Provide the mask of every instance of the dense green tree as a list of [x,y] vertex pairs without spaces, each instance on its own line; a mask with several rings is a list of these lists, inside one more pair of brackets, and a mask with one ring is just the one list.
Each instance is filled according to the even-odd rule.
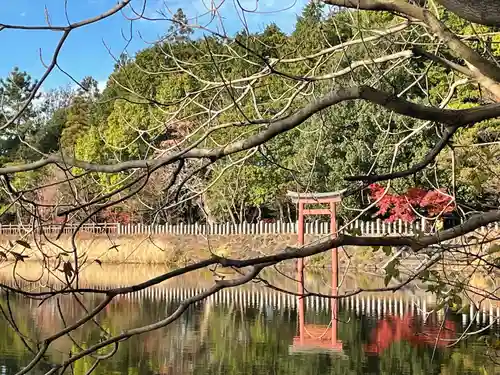
[[[0,79],[0,106],[1,110],[0,125],[5,124],[20,112],[26,104],[36,83],[27,72],[21,71],[16,66],[9,75],[4,79]],[[14,159],[22,142],[28,136],[36,131],[35,116],[36,118],[36,111],[31,101],[13,123],[3,130],[0,136],[0,153],[5,160]]]
[[95,103],[99,96],[98,84],[96,80],[91,77],[85,77],[82,81],[78,90],[72,101],[71,106],[67,109],[66,122],[61,134],[61,148],[71,155],[75,151],[75,146],[78,142],[79,138],[83,136],[89,129],[91,127],[95,112],[93,109]]
[[[324,59],[316,53],[356,39],[366,30],[386,30],[399,25],[397,17],[389,13],[341,10],[326,7],[320,2],[310,2],[298,18],[294,31],[288,36],[272,23],[259,33],[239,32],[230,41],[215,36],[191,39],[193,31],[182,9],[178,9],[165,39],[139,52],[133,57],[121,54],[102,94],[98,92],[96,81],[90,77],[85,78],[76,92],[60,96],[58,105],[53,97],[43,101],[36,125],[23,136],[32,147],[24,147],[9,159],[35,160],[40,154],[62,151],[87,161],[110,162],[153,157],[181,142],[193,129],[279,116],[284,106],[290,112],[307,104],[311,98],[351,84],[371,84],[375,71],[393,70],[376,83],[378,88],[388,91],[405,86],[405,95],[417,103],[438,105],[445,100],[449,86],[459,78],[448,68],[416,58],[403,65],[393,64],[391,59],[372,66],[351,64],[371,56],[399,54],[407,47],[383,38],[374,43],[355,43]],[[275,217],[283,220],[294,219],[293,207],[286,200],[286,190],[338,191],[345,185],[344,176],[404,169],[418,162],[439,139],[439,134],[431,125],[412,135],[422,123],[378,109],[363,102],[348,102],[314,116],[297,128],[274,139],[252,155],[238,154],[232,158],[210,166],[198,176],[196,184],[184,186],[184,195],[193,190],[204,191],[198,202],[203,217],[208,211],[212,219],[238,222],[263,217]],[[454,150],[455,176],[457,198],[471,205],[481,202],[493,202],[498,191],[493,168],[478,170],[477,166],[486,161],[489,166],[497,154],[493,146],[482,147],[478,144],[496,142],[497,123],[490,121],[471,130],[465,129],[458,133]],[[431,174],[424,172],[393,182],[392,187],[400,192],[412,186],[428,188],[450,182],[451,150],[439,158],[439,167]],[[491,93],[477,84],[457,85],[456,94],[448,104],[451,108],[467,108],[491,100]],[[241,127],[227,127],[202,140],[202,146],[214,147],[261,130],[260,124]],[[452,30],[466,35],[480,32],[486,34],[497,30],[489,26],[472,26],[440,7],[440,14]],[[12,103],[29,93],[30,77],[18,72],[3,83]],[[301,91],[291,100],[293,76],[325,77],[336,71],[347,71],[333,79],[321,78],[309,85],[311,91]],[[98,175],[89,178],[100,183],[96,190],[117,188],[127,178],[128,172],[112,176]],[[496,33],[485,40],[470,38],[469,44],[478,51],[486,48],[494,56],[500,55]],[[245,94],[245,86],[231,88],[223,82],[261,74],[260,83],[252,88],[252,95]],[[163,205],[168,199],[162,189],[149,189],[143,198],[151,204]],[[406,38],[422,44],[432,42],[427,36],[412,28],[402,31]],[[415,75],[425,70],[430,91],[414,83]],[[217,115],[207,122],[199,107],[212,108]],[[267,63],[279,72],[286,72],[291,77],[263,73]],[[366,197],[362,195],[349,198],[348,205],[358,206]],[[444,47],[443,54],[455,63],[463,63]],[[12,136],[2,141],[14,143],[3,150],[11,149],[20,138]],[[202,131],[192,134],[190,140],[201,139]],[[14,90],[14,80],[18,80],[23,92]],[[397,158],[393,160],[395,144],[399,144]],[[214,96],[210,87],[222,87]],[[195,101],[183,101],[192,95]]]

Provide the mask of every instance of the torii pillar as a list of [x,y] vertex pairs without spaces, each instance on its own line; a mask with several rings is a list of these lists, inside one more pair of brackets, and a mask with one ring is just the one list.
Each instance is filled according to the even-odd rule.
[[[304,220],[306,215],[330,215],[330,234],[337,237],[336,208],[336,204],[341,201],[343,192],[315,193],[298,193],[289,191],[287,195],[291,199],[293,203],[298,204],[298,245],[303,247],[305,234],[304,227]],[[306,343],[305,330],[305,322],[304,299],[302,296],[304,293],[304,258],[297,259],[298,286],[298,291],[299,295],[298,300],[299,330],[299,340],[301,346],[316,346],[320,343]],[[342,345],[337,339],[338,307],[337,298],[331,298],[331,336],[331,345],[330,349],[341,350]],[[338,248],[333,248],[331,252],[332,281],[331,282],[332,295],[337,297],[338,291]],[[319,208],[307,209],[305,206],[309,204],[320,204],[324,205],[328,204],[329,208]],[[318,346],[325,348],[324,343]]]

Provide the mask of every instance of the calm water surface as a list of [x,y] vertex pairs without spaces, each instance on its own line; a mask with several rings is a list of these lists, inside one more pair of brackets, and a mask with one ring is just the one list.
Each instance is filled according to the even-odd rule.
[[[297,312],[295,306],[261,298],[257,292],[254,302],[250,297],[213,299],[195,305],[177,321],[168,327],[121,343],[115,356],[99,365],[94,374],[276,374],[291,375],[313,374],[317,375],[336,374],[474,374],[489,375],[500,374],[500,367],[496,366],[484,343],[476,338],[463,341],[451,348],[446,345],[464,330],[462,316],[430,316],[425,321],[416,309],[376,312],[344,303],[340,304],[337,331],[337,350],[327,350],[326,346],[331,346],[330,313],[328,307],[308,306],[305,316],[307,343],[316,346],[315,350],[301,350]],[[178,306],[180,285],[162,293],[117,299],[98,317],[101,325],[115,335],[126,329],[151,323],[163,318]],[[63,326],[56,301],[51,299],[38,308],[37,302],[10,297],[10,307],[22,333],[36,339],[44,338]],[[32,357],[3,317],[0,321],[0,374],[13,374],[27,364]],[[75,341],[83,348],[99,340],[100,330],[94,325],[88,324],[73,335],[75,342],[66,336],[56,341],[48,354],[48,361],[58,362],[68,357],[69,353],[79,351]],[[60,308],[67,322],[76,321],[83,311],[74,299],[68,297],[60,299]],[[91,358],[76,361],[72,374],[84,375],[92,364]],[[43,374],[51,367],[43,365],[34,370],[30,374]],[[493,338],[498,336],[497,326],[482,333]],[[89,306],[95,306],[100,298],[88,299],[84,301]],[[1,300],[3,309],[7,307],[5,293]],[[479,329],[481,324],[475,324],[469,329]],[[441,340],[436,340],[436,332],[441,332]]]

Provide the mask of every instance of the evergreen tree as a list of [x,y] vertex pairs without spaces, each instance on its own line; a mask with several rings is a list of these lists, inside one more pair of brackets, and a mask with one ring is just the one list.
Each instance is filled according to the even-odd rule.
[[[15,67],[6,79],[0,79],[0,126],[4,125],[12,118],[22,110],[33,90],[36,84],[28,73],[24,71],[20,71],[18,67]],[[22,111],[20,116],[9,126],[0,132],[0,154],[3,158],[8,160],[14,158],[21,144],[21,140],[25,139],[26,136],[36,131],[36,125],[34,120],[36,116],[36,111],[32,102]]]
[[183,11],[182,8],[178,8],[176,12],[172,18],[172,24],[168,30],[168,35],[169,35],[168,39],[175,42],[182,42],[187,40],[193,32],[192,26],[191,28],[188,23],[187,17]]
[[61,148],[69,154],[73,154],[75,145],[80,137],[87,132],[91,125],[94,111],[92,110],[93,106],[100,95],[97,81],[91,77],[85,77],[82,81],[76,95],[67,111],[66,121],[60,138]]

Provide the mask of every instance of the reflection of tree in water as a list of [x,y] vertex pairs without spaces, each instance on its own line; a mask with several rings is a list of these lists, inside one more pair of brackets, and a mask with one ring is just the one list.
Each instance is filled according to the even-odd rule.
[[[434,312],[424,320],[422,316],[408,314],[402,317],[392,316],[386,316],[380,319],[364,315],[358,316],[352,311],[339,311],[338,339],[342,341],[346,359],[342,361],[333,356],[328,356],[330,363],[324,373],[347,374],[484,374],[498,373],[498,369],[489,361],[486,366],[487,372],[481,372],[481,366],[485,364],[485,346],[474,345],[465,341],[452,348],[447,347],[458,334],[459,317],[451,315],[443,322]],[[318,313],[313,320],[326,326],[330,318],[326,312],[321,317]]]
[[406,313],[402,318],[394,315],[386,315],[383,319],[379,320],[374,330],[372,331],[370,343],[363,348],[367,353],[379,355],[390,346],[396,342],[403,341],[407,342],[415,346],[434,345],[438,348],[445,348],[451,341],[457,337],[457,329],[455,323],[447,318],[441,323],[433,319],[427,319],[427,324],[423,321],[421,316],[416,316],[410,313]]
[[[122,343],[115,357],[100,364],[96,374],[136,374],[140,375],[167,374],[221,374],[228,375],[260,373],[270,373],[287,375],[318,374],[420,374],[424,375],[481,374],[478,369],[485,363],[484,346],[472,346],[465,342],[452,349],[440,347],[434,352],[432,340],[442,321],[435,316],[427,319],[425,323],[418,317],[385,317],[381,319],[364,315],[357,315],[352,311],[341,310],[339,314],[338,337],[343,343],[346,358],[342,359],[324,354],[289,355],[289,348],[297,331],[296,310],[242,307],[238,304],[216,305],[209,300],[191,307],[184,317],[168,327]],[[99,316],[100,324],[114,333],[152,321],[172,312],[178,305],[166,301],[143,298],[118,300]],[[12,305],[22,332],[45,338],[60,323],[55,307],[47,304],[37,307],[13,299]],[[28,358],[22,344],[0,319],[0,354],[10,369],[19,368]],[[94,326],[89,325],[75,333],[74,338],[83,344],[99,340],[99,330]],[[331,318],[328,311],[308,311],[307,321],[326,326]],[[72,305],[71,298],[61,300],[63,310],[68,321],[74,321],[79,315],[79,308]],[[83,375],[90,366],[92,362],[76,361],[74,374]],[[367,346],[387,336],[378,353],[367,354]],[[66,355],[73,346],[66,341],[61,341],[57,348]],[[424,330],[429,336],[418,335],[417,338],[403,335],[405,329],[409,333]],[[64,354],[53,350],[49,355],[56,359]],[[493,367],[486,365],[488,375],[496,373]],[[408,330],[404,326],[410,319],[412,324]],[[92,301],[92,305],[100,301]]]
[[[19,296],[9,296],[8,302],[5,294],[0,292],[0,305],[4,313],[6,313],[10,322],[10,324],[2,313],[0,316],[0,373],[7,374],[13,373],[19,370],[31,361],[32,355],[25,346],[17,333],[13,330],[11,325],[13,320],[18,330],[26,337],[40,337],[40,328],[36,321],[30,314],[34,314],[33,310],[37,310],[34,308],[19,308],[24,307],[29,304],[20,304]],[[31,375],[45,374],[50,368],[43,360],[38,366],[31,371]],[[62,358],[60,356],[55,358]],[[26,341],[30,344],[29,340]]]
[[[378,321],[371,333],[369,343],[362,346],[367,355],[366,372],[375,374],[384,373],[401,369],[401,364],[406,362],[409,372],[416,373],[423,371],[430,374],[439,374],[441,365],[446,362],[445,352],[451,352],[445,348],[457,337],[457,328],[455,322],[446,318],[441,323],[437,318],[436,314],[427,317],[425,323],[422,317],[411,314],[406,314],[402,317],[388,315]],[[411,359],[416,357],[421,358],[420,363]],[[396,357],[397,362],[393,361]]]

